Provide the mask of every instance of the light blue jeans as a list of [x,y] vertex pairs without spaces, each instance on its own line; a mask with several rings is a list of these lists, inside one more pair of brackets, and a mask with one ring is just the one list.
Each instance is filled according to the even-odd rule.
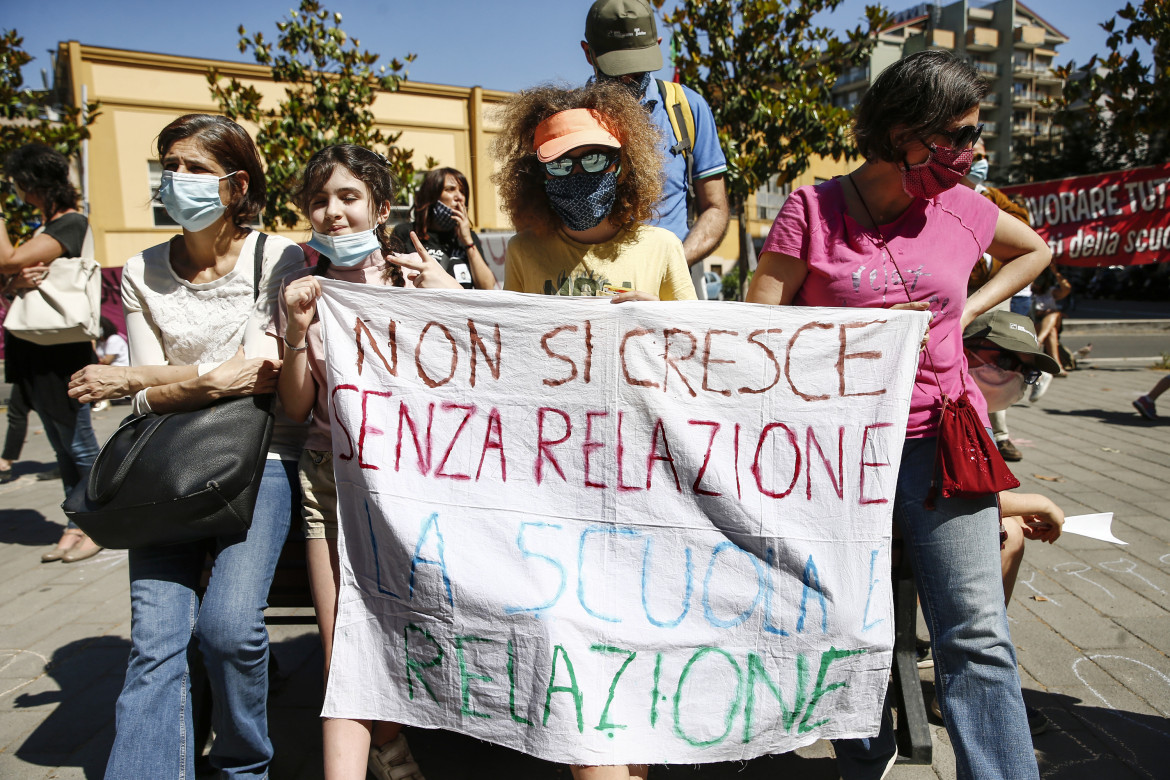
[[[1010,637],[1002,585],[998,512],[994,494],[976,499],[938,498],[935,511],[923,507],[934,468],[936,438],[908,439],[903,451],[893,514],[904,538],[904,553],[911,556],[921,607],[931,638],[937,692],[946,727],[955,752],[957,777],[963,780],[982,778],[1025,780],[1039,778],[1017,671],[1015,651]],[[877,778],[896,749],[892,723],[884,717],[878,735],[870,739],[835,741],[838,765],[845,780]]]
[[[99,447],[92,426],[90,404],[81,404],[72,425],[64,424],[37,410],[49,442],[55,454],[66,497],[77,483],[86,476],[99,452]],[[75,528],[77,527],[70,519],[66,527]]]
[[[246,533],[200,542],[131,550],[129,556],[132,616],[131,649],[124,686],[116,704],[116,735],[105,774],[107,780],[134,780],[138,778],[195,780],[193,726],[187,651],[193,635],[202,653],[214,700],[212,720],[215,736],[209,761],[225,778],[266,778],[273,751],[267,727],[268,637],[263,614],[276,563],[300,502],[296,462],[267,460],[251,525]],[[196,592],[207,552],[215,554],[210,581],[201,603]]]

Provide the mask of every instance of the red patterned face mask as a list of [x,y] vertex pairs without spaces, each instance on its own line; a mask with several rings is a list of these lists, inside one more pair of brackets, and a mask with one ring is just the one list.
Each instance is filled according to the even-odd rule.
[[956,185],[969,172],[974,156],[973,148],[957,149],[940,146],[928,145],[930,152],[928,157],[924,162],[914,165],[903,164],[901,169],[903,188],[907,195],[914,198],[931,199]]

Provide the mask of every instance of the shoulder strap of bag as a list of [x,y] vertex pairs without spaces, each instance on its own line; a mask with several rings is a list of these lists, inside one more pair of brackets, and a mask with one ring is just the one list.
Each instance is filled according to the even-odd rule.
[[682,154],[685,162],[685,181],[687,192],[688,208],[695,194],[692,181],[695,128],[694,118],[688,100],[681,84],[655,79],[677,144],[670,149],[676,155]]
[[267,237],[267,234],[260,232],[257,237],[254,254],[254,264],[253,283],[254,303],[258,300],[259,294],[259,287],[263,269],[264,255],[264,249]]

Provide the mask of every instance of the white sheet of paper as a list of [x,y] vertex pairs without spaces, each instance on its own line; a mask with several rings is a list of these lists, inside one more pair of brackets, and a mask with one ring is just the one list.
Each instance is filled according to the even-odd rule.
[[1108,542],[1124,545],[1129,544],[1114,536],[1111,531],[1111,524],[1113,517],[1113,512],[1066,517],[1063,527],[1063,532],[1076,534]]

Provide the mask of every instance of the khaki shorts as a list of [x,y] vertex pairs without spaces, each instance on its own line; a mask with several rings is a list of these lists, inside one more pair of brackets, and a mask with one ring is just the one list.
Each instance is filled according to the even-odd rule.
[[333,465],[333,452],[304,449],[299,461],[299,473],[303,496],[302,514],[304,535],[306,539],[337,539],[337,493]]

